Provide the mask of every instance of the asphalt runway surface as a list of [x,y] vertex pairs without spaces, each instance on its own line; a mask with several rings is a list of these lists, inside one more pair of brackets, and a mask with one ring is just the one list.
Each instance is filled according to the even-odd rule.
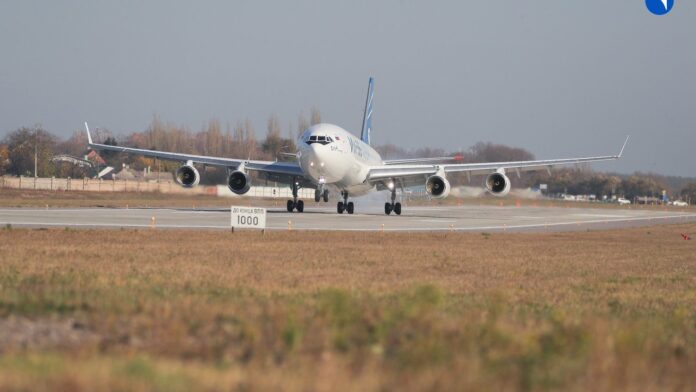
[[[690,222],[696,222],[696,213],[667,207],[664,211],[635,208],[627,209],[595,208],[464,206],[405,206],[401,216],[387,216],[374,205],[352,215],[336,213],[335,208],[324,205],[320,207],[306,207],[304,213],[289,213],[283,209],[269,207],[267,215],[267,228],[271,230],[289,230],[370,231],[454,231],[481,232],[508,231],[512,232],[527,231],[541,232],[552,231],[580,231]],[[144,228],[181,229],[230,229],[230,209],[213,208],[208,209],[154,208],[64,208],[43,209],[37,208],[1,208],[0,213],[0,226],[42,228],[67,227],[76,228]]]

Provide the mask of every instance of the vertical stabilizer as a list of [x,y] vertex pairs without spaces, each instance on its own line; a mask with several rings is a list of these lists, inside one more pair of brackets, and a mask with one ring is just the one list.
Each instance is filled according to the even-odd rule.
[[361,140],[370,146],[370,136],[372,125],[373,104],[374,86],[374,78],[370,76],[369,80],[368,89],[364,113],[361,135]]

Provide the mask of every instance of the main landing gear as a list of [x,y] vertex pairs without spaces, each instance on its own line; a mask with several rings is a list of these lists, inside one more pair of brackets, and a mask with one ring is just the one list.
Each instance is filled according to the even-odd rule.
[[388,215],[392,212],[393,212],[397,215],[401,215],[401,203],[397,202],[395,204],[396,196],[396,189],[392,189],[391,192],[391,203],[387,202],[386,201],[384,210],[386,215]]
[[297,181],[293,181],[292,190],[293,200],[287,200],[287,211],[292,212],[293,210],[297,210],[297,212],[302,213],[304,209],[304,203],[302,200],[298,200],[298,194],[299,184]]
[[354,203],[352,202],[348,202],[348,193],[347,191],[343,191],[341,192],[343,199],[343,201],[339,201],[337,204],[337,212],[342,215],[345,210],[348,214],[353,214],[354,212]]

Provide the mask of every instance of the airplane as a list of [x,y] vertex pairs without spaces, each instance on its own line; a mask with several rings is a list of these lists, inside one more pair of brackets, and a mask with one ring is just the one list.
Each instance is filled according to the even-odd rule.
[[509,193],[511,186],[508,172],[538,171],[546,170],[550,173],[552,166],[620,159],[628,141],[627,137],[618,155],[560,159],[482,163],[451,163],[454,157],[447,157],[383,160],[380,155],[371,145],[374,87],[374,77],[369,80],[360,138],[338,126],[326,123],[315,124],[306,129],[298,139],[298,150],[292,156],[295,161],[287,162],[204,156],[108,145],[93,142],[88,125],[85,121],[89,149],[113,151],[182,162],[175,174],[176,183],[184,187],[193,187],[199,184],[200,175],[194,164],[222,167],[227,168],[227,186],[235,194],[242,195],[248,192],[251,186],[250,172],[256,172],[263,178],[289,185],[292,190],[292,200],[287,200],[287,212],[304,212],[304,201],[298,199],[298,191],[302,188],[315,189],[314,202],[329,201],[329,188],[337,189],[341,194],[336,208],[337,214],[354,214],[355,204],[349,199],[374,191],[389,190],[392,199],[384,204],[384,214],[402,215],[402,204],[396,201],[397,189],[421,185],[431,198],[440,199],[447,197],[452,189],[446,175],[453,173],[465,173],[470,181],[471,176],[484,176],[483,187],[492,195],[503,197]]

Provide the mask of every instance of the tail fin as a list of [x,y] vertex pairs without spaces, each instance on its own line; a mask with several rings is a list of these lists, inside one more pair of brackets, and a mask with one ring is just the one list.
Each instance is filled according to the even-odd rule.
[[361,135],[361,140],[370,146],[370,134],[372,126],[373,101],[374,89],[374,78],[370,76],[369,80],[368,89],[363,119]]

